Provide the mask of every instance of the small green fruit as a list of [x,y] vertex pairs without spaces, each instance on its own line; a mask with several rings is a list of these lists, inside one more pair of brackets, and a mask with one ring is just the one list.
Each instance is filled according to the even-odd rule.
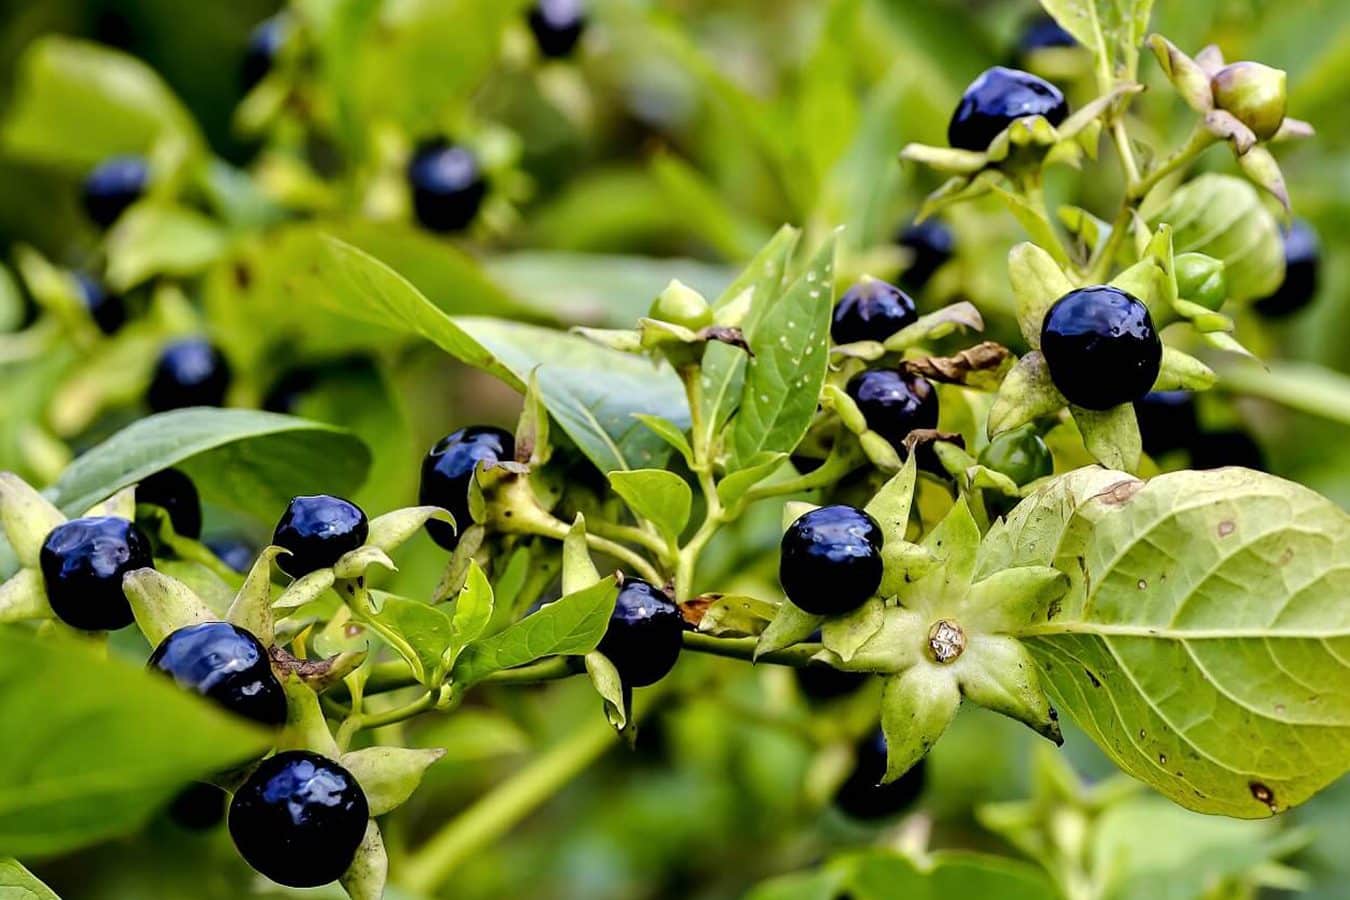
[[1230,113],[1246,125],[1261,140],[1268,140],[1276,134],[1284,120],[1287,106],[1287,72],[1254,62],[1244,61],[1228,65],[1215,74],[1211,82],[1216,106]]
[[649,311],[650,318],[684,327],[696,331],[712,325],[714,320],[712,308],[708,302],[700,293],[677,280],[672,280],[669,284],[654,301]]
[[1051,452],[1033,424],[1028,424],[999,435],[980,453],[979,462],[986,467],[1007,476],[1020,486],[1052,474],[1054,465]]
[[1216,311],[1227,298],[1227,287],[1224,261],[1199,253],[1183,253],[1175,257],[1174,264],[1180,298]]

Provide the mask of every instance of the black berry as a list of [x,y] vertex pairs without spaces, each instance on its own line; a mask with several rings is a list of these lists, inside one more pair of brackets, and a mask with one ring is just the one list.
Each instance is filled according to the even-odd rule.
[[317,368],[305,366],[287,370],[273,383],[264,396],[262,406],[263,410],[284,414],[294,414],[301,400],[319,384],[320,373]]
[[661,590],[642,580],[631,578],[623,582],[606,632],[597,649],[615,665],[624,684],[631,687],[647,686],[660,680],[673,668],[679,656],[683,640],[684,620],[677,606]]
[[513,460],[515,452],[514,438],[508,431],[491,426],[470,426],[451,433],[436,443],[425,457],[422,465],[419,498],[420,504],[438,506],[447,510],[454,518],[456,528],[439,521],[428,521],[427,532],[444,549],[453,551],[459,542],[456,527],[460,533],[472,523],[468,502],[470,481],[480,463],[490,463]]
[[1135,402],[1134,406],[1142,439],[1144,451],[1155,457],[1170,451],[1185,449],[1192,446],[1198,434],[1198,420],[1193,396],[1189,391],[1152,391]]
[[60,524],[48,535],[41,548],[39,560],[48,599],[54,613],[66,624],[87,631],[114,630],[132,624],[133,614],[122,588],[123,576],[129,571],[154,566],[149,541],[131,521],[113,517],[87,517]]
[[880,280],[866,280],[852,286],[846,291],[834,309],[830,335],[836,344],[846,344],[864,340],[883,341],[918,318],[914,301],[897,287]]
[[[841,671],[827,664],[814,661],[805,666],[792,669],[799,689],[808,700],[822,702],[836,699],[854,693],[867,683],[869,676],[863,673]],[[807,638],[807,642],[819,643],[822,639],[822,633],[818,630]]]
[[205,545],[228,567],[241,574],[249,571],[255,559],[257,550],[251,543],[235,537],[226,537],[209,540]]
[[1096,286],[1075,290],[1057,300],[1045,316],[1041,336],[1042,350],[1054,384],[1071,403],[1091,410],[1104,410],[1139,399],[1149,392],[1159,373],[1163,346],[1146,305],[1130,294],[1112,286]]
[[229,797],[226,793],[216,785],[204,782],[197,782],[185,788],[176,795],[168,810],[168,817],[180,827],[192,831],[205,831],[213,828],[224,820]]
[[77,273],[75,277],[77,282],[80,298],[95,324],[104,335],[111,335],[117,332],[127,321],[127,311],[125,301],[120,295],[109,292],[105,286],[84,273]]
[[552,58],[562,58],[571,54],[584,31],[586,21],[582,0],[536,0],[528,15],[528,21],[541,55]]
[[1276,292],[1256,302],[1254,307],[1260,314],[1270,317],[1282,317],[1301,310],[1313,300],[1318,290],[1320,267],[1320,244],[1317,233],[1306,220],[1295,220],[1284,235],[1284,249],[1286,268],[1284,280]]
[[276,525],[272,543],[291,552],[277,557],[277,564],[284,572],[296,578],[333,565],[345,554],[363,545],[370,529],[367,516],[358,506],[344,499],[328,495],[311,495],[294,497]]
[[791,602],[805,612],[817,615],[839,615],[856,609],[874,594],[881,582],[883,538],[879,524],[865,511],[849,506],[835,505],[817,508],[802,515],[789,526],[781,541],[779,578],[782,588]]
[[914,429],[936,429],[939,416],[939,403],[937,393],[932,384],[921,376],[888,369],[863,370],[846,384],[846,392],[854,401],[865,418],[869,428],[883,437],[899,450],[905,439]]
[[179,470],[170,468],[163,470],[144,479],[136,486],[135,498],[137,503],[157,506],[165,510],[177,535],[195,539],[200,537],[202,528],[202,511],[198,493],[191,479]]
[[226,622],[207,622],[181,628],[166,636],[149,658],[149,667],[169,675],[182,687],[209,698],[228,711],[264,725],[279,726],[285,722],[287,714],[286,698],[281,684],[272,670],[268,651],[256,637],[248,631]]
[[1076,39],[1051,17],[1042,15],[1031,19],[1026,25],[1020,36],[1017,47],[1019,55],[1024,56],[1039,50],[1054,48],[1070,48],[1078,46]]
[[1042,116],[1053,125],[1060,125],[1068,115],[1068,104],[1061,91],[1045,80],[1026,72],[1002,67],[993,67],[980,75],[966,90],[952,117],[948,131],[949,144],[954,148],[983,152],[993,139],[1017,119],[1035,115]]
[[913,805],[922,793],[925,780],[925,761],[921,760],[907,772],[891,783],[883,785],[881,781],[886,771],[887,745],[883,732],[878,729],[857,744],[854,769],[836,793],[834,800],[836,807],[852,818],[869,821],[888,818],[904,811]]
[[314,887],[332,882],[345,873],[364,837],[370,814],[365,794],[353,775],[336,762],[309,751],[285,751],[263,761],[235,794],[229,809],[228,830],[242,857],[256,870],[279,884],[294,887]]
[[204,339],[190,338],[177,341],[166,346],[155,368],[147,394],[147,401],[152,410],[158,412],[187,407],[223,405],[231,379],[231,372],[228,364],[218,349]]
[[414,212],[419,222],[427,229],[438,232],[462,231],[475,219],[487,193],[487,185],[475,156],[467,148],[453,145],[441,138],[419,144],[408,166],[407,175],[412,192]]
[[921,290],[936,272],[952,258],[956,240],[949,227],[940,219],[931,217],[920,222],[912,223],[903,228],[896,237],[897,244],[911,252],[912,260],[901,277],[902,284],[915,291]]
[[284,15],[277,15],[269,18],[256,25],[249,36],[240,73],[241,82],[244,92],[251,91],[270,71],[285,40],[287,29],[287,22]]
[[143,196],[150,177],[149,167],[143,158],[131,156],[109,158],[94,168],[86,178],[83,187],[83,204],[88,217],[100,227],[108,227],[130,206]]

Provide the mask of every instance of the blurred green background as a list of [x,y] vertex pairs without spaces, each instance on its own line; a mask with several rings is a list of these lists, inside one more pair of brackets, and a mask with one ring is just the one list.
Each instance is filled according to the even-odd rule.
[[[352,332],[309,308],[282,322],[275,301],[229,278],[238,263],[270,250],[273,236],[317,222],[387,260],[450,313],[485,313],[547,322],[628,325],[670,276],[714,292],[783,221],[804,225],[810,240],[845,224],[843,273],[894,276],[906,262],[893,238],[936,182],[894,158],[908,141],[943,142],[949,113],[969,79],[992,63],[1019,63],[1017,39],[1036,9],[1022,0],[718,0],[654,3],[596,0],[582,45],[569,61],[538,60],[523,24],[523,4],[504,0],[305,0],[291,14],[326,26],[285,73],[287,101],[270,110],[243,90],[238,71],[250,31],[279,7],[254,0],[184,4],[166,0],[6,0],[0,7],[0,112],[10,108],[23,55],[46,35],[77,36],[124,51],[148,63],[192,114],[225,181],[239,177],[285,212],[221,217],[224,251],[176,278],[148,277],[135,288],[150,292],[171,281],[242,374],[239,403],[256,403],[271,382],[297,364],[323,367],[319,383],[296,412],[350,426],[373,442],[377,464],[359,500],[376,511],[412,503],[421,451],[449,429],[471,421],[514,422],[516,395],[427,347]],[[443,895],[464,898],[717,898],[741,896],[762,880],[820,862],[836,849],[895,839],[895,831],[852,824],[828,808],[829,787],[853,738],[869,728],[877,703],[872,689],[834,704],[808,704],[789,671],[687,657],[633,752],[617,749],[509,837],[456,871]],[[1217,41],[1230,59],[1252,58],[1289,70],[1291,114],[1316,124],[1318,138],[1280,151],[1297,214],[1315,223],[1324,244],[1323,286],[1313,307],[1279,323],[1242,316],[1240,337],[1265,358],[1301,365],[1301,377],[1343,392],[1350,365],[1350,117],[1350,4],[1339,0],[1158,0],[1153,27],[1190,52]],[[598,713],[588,684],[486,691],[456,715],[410,728],[409,740],[450,749],[415,800],[386,829],[395,873],[402,853],[529,757]],[[1148,807],[1144,828],[1116,850],[1159,873],[1214,869],[1203,896],[1238,898],[1256,893],[1252,869],[1277,856],[1306,872],[1310,897],[1350,897],[1350,861],[1339,847],[1350,788],[1336,788],[1276,824],[1244,824],[1215,835],[1203,860],[1168,856],[1159,837],[1182,813]],[[223,834],[189,836],[160,821],[145,834],[35,867],[66,898],[281,896],[246,873]],[[971,709],[934,753],[922,809],[934,826],[932,845],[1018,853],[975,822],[977,807],[1029,796],[1034,736],[1017,724]],[[69,269],[95,269],[114,256],[79,213],[82,135],[72,122],[69,154],[0,150],[0,254],[25,244]],[[432,132],[465,137],[493,167],[493,196],[481,222],[463,238],[433,240],[409,225],[399,166],[409,144]],[[1343,422],[1297,413],[1275,401],[1219,395],[1201,406],[1205,418],[1251,432],[1273,471],[1350,503],[1350,447]],[[1021,232],[1010,216],[983,202],[951,212],[958,259],[925,288],[924,304],[971,298],[990,319],[992,337],[1016,342],[1003,261]],[[41,420],[65,395],[8,358],[0,362],[0,467],[50,475],[50,464],[33,463],[31,426],[76,451],[137,414],[110,402],[69,428]],[[765,548],[776,516],[770,511],[723,541],[704,576],[777,590]],[[1137,103],[1139,132],[1165,148],[1185,135],[1189,116],[1148,58],[1143,67],[1152,90]],[[1050,196],[1109,215],[1119,187],[1108,159],[1099,178],[1056,170]],[[409,586],[433,582],[442,558],[421,538],[399,577]],[[1111,772],[1090,744],[1071,730],[1065,753],[1088,779]],[[212,527],[264,537],[265,524],[217,513]],[[1119,885],[1112,896],[1161,897],[1157,880]],[[1071,58],[1058,60],[1071,97],[1082,96]],[[1202,166],[1232,172],[1231,156],[1214,150]],[[1173,897],[1201,896],[1183,879]]]

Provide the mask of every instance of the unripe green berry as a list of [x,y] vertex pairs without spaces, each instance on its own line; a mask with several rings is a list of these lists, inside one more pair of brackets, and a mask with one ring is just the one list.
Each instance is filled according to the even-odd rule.
[[711,306],[700,293],[677,280],[672,280],[669,284],[654,301],[649,311],[650,318],[682,326],[693,331],[697,331],[713,324],[714,318]]
[[987,468],[1005,475],[1020,486],[1050,475],[1053,471],[1053,458],[1051,452],[1033,424],[1028,424],[996,436],[980,454],[979,462]]
[[1251,129],[1259,140],[1268,140],[1276,134],[1284,120],[1287,106],[1286,72],[1254,62],[1244,61],[1228,65],[1215,74],[1211,82],[1215,105],[1230,113]]
[[1185,253],[1177,256],[1174,261],[1174,266],[1180,298],[1200,305],[1211,310],[1217,310],[1223,303],[1227,295],[1224,261],[1199,253]]

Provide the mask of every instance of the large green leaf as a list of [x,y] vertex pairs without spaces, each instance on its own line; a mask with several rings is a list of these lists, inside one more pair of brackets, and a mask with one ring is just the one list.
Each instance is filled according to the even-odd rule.
[[569,437],[603,471],[659,465],[670,452],[664,441],[633,417],[640,412],[658,415],[684,426],[689,420],[683,389],[673,371],[644,358],[608,350],[578,336],[546,328],[484,317],[450,317],[431,303],[407,280],[365,252],[333,238],[313,244],[313,255],[307,259],[298,253],[289,283],[297,302],[311,303],[348,318],[386,329],[398,329],[424,338],[464,362],[495,375],[521,391],[536,368],[543,403]]
[[459,657],[453,671],[454,682],[465,686],[473,684],[495,671],[525,664],[546,656],[557,655],[582,655],[594,649],[606,631],[618,593],[615,577],[611,576],[591,586],[563,597],[547,605],[497,634],[469,645]]
[[192,477],[204,499],[223,507],[269,519],[276,516],[293,495],[319,492],[350,494],[363,483],[372,458],[367,447],[346,430],[288,416],[250,410],[194,408],[157,414],[135,422],[77,459],[67,468],[56,485],[54,502],[69,515],[77,515],[98,501],[166,467],[180,467]]
[[58,896],[23,866],[13,859],[0,860],[0,900],[61,900]]
[[1342,601],[1350,591],[1350,516],[1329,501],[1299,485],[1251,470],[1168,473],[1144,484],[1118,473],[1089,470],[1063,478],[1023,503],[986,541],[980,568],[985,571],[1009,564],[1053,564],[1069,576],[1072,588],[1046,621],[1028,627],[1023,636],[1040,665],[1046,690],[1119,766],[1189,809],[1246,818],[1264,817],[1302,802],[1350,768],[1350,695],[1343,688],[1350,674],[1350,608]]
[[20,59],[14,99],[0,135],[0,144],[8,154],[44,163],[84,168],[116,154],[146,153],[159,138],[173,136],[197,147],[203,142],[190,116],[160,77],[140,60],[110,48],[61,36],[46,36],[32,43]]
[[51,637],[41,638],[15,628],[0,630],[0,720],[10,723],[0,764],[0,854],[23,856],[66,851],[135,829],[186,784],[245,761],[267,749],[268,735],[137,666],[107,657],[83,642]]
[[762,452],[790,452],[796,447],[815,413],[828,365],[829,318],[833,303],[834,262],[836,236],[831,234],[802,273],[777,301],[760,310],[753,308],[748,330],[752,357],[747,364],[739,411],[733,425],[735,458],[743,465]]

